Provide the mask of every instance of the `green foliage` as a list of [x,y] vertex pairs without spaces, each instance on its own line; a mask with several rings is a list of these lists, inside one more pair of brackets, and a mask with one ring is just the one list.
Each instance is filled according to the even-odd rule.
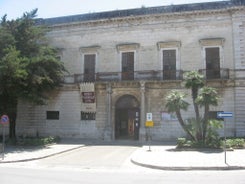
[[[245,139],[243,138],[230,138],[226,140],[226,148],[231,148],[238,149],[245,148]],[[222,145],[224,145],[224,139],[222,142]]]
[[[52,89],[60,85],[63,74],[65,70],[63,63],[58,60],[56,50],[48,45],[46,41],[45,35],[48,29],[44,27],[35,25],[35,20],[37,8],[29,13],[24,13],[22,17],[15,20],[7,21],[6,16],[4,16],[1,22],[0,33],[0,73],[1,71],[0,80],[2,85],[8,81],[8,85],[1,87],[5,92],[5,99],[12,98],[17,99],[21,97],[37,103],[42,103],[45,98],[44,92]],[[14,89],[10,89],[9,86],[14,86]],[[10,90],[12,94],[7,94]]]
[[221,143],[219,135],[217,131],[219,129],[223,127],[223,126],[222,122],[214,119],[212,119],[208,121],[207,135],[205,140],[205,144],[211,147],[217,147],[217,148],[221,146]]
[[202,88],[201,87],[200,92],[196,99],[195,98],[196,103],[200,105],[200,106],[211,105],[217,106],[218,104],[218,95],[217,90],[212,87],[211,87],[206,86]]
[[185,87],[189,89],[189,88],[193,88],[198,89],[204,86],[204,80],[203,82],[204,76],[200,74],[196,71],[191,71],[184,74],[185,86]]
[[34,137],[22,138],[18,139],[17,144],[17,145],[24,146],[44,146],[50,144],[57,143],[61,140],[60,139],[59,137],[54,137],[51,136],[47,137]]
[[185,144],[187,143],[187,139],[185,138],[178,138],[177,141],[177,148],[183,148],[188,145]]
[[[212,148],[223,149],[224,145],[224,140],[220,139],[221,138],[215,137],[218,139],[212,139],[212,142],[207,143],[203,143],[202,141],[197,142],[192,140],[189,140],[185,138],[178,138],[177,140],[177,144],[176,148],[180,149],[184,149],[189,148],[187,149],[198,148]],[[243,138],[228,138],[226,141],[226,148],[237,149],[245,149],[245,139]]]
[[197,119],[199,115],[199,111],[195,101],[198,95],[198,89],[204,86],[204,76],[200,74],[196,71],[191,71],[189,72],[188,72],[184,74],[185,86],[187,89],[191,89],[192,93],[192,95],[193,103],[196,115],[196,117]]
[[189,105],[190,104],[183,99],[186,97],[186,93],[185,95],[184,93],[174,90],[172,91],[167,95],[166,99],[167,103],[166,102],[166,107],[169,113],[170,112],[176,112],[176,109],[181,110],[187,110],[187,109]]
[[190,118],[186,120],[186,125],[188,129],[195,138],[195,140],[200,140],[202,138],[202,134],[200,128],[202,123],[202,119]]
[[6,14],[0,22],[0,114],[7,113],[10,117],[10,137],[14,137],[15,119],[18,99],[22,98],[38,104],[43,104],[48,97],[47,92],[61,85],[61,80],[64,72],[66,71],[62,62],[57,59],[57,51],[49,45],[45,36],[48,30],[46,27],[36,25],[34,18],[36,17],[37,9],[36,9],[28,13],[24,13],[22,17],[15,20],[8,21]]
[[187,103],[184,99],[184,97],[187,95],[183,93],[178,91],[172,91],[171,93],[167,95],[166,99],[167,103],[166,102],[166,107],[169,113],[170,112],[175,112],[180,124],[185,132],[193,139],[195,139],[195,138],[188,129],[185,124],[181,115],[181,110],[187,110],[189,103]]
[[[218,94],[216,90],[211,87],[205,86],[204,79],[203,75],[200,74],[196,71],[191,71],[184,74],[185,83],[185,87],[191,89],[192,96],[195,113],[195,118],[190,118],[185,121],[183,121],[181,114],[181,110],[187,110],[189,105],[185,100],[186,94],[176,91],[172,91],[166,98],[167,104],[166,102],[166,107],[169,112],[175,112],[180,123],[185,132],[189,135],[194,143],[199,144],[203,144],[207,146],[212,146],[216,147],[220,145],[217,144],[219,137],[216,130],[220,127],[215,125],[219,124],[213,120],[209,120],[209,108],[211,105],[216,106],[218,105]],[[203,118],[199,112],[199,107],[204,107],[204,113]],[[199,90],[201,92],[198,94]]]

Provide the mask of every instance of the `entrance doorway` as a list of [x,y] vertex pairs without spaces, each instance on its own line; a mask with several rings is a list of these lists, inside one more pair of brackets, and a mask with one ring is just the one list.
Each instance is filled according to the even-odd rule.
[[129,95],[124,95],[118,100],[116,104],[115,121],[115,138],[118,139],[137,140],[139,139],[140,117],[139,112],[140,112],[138,100],[133,96]]

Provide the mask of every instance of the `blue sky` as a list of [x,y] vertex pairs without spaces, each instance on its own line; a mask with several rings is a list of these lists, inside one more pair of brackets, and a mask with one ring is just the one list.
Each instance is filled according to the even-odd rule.
[[0,0],[0,17],[6,14],[8,19],[14,19],[18,17],[21,17],[24,12],[29,12],[34,9],[38,7],[38,17],[41,18],[59,17],[60,16],[72,15],[88,13],[116,10],[136,8],[139,8],[143,6],[148,7],[165,5],[178,4],[197,3],[202,2],[221,1],[223,0]]

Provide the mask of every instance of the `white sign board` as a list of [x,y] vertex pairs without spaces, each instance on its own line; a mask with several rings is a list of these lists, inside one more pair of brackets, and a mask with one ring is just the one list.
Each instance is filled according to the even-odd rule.
[[152,121],[152,113],[147,113],[146,116],[146,121]]

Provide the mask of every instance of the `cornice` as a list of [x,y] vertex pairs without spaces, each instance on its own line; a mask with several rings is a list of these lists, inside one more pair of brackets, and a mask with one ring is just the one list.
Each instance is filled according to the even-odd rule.
[[151,19],[160,19],[158,18],[165,19],[177,19],[182,18],[186,16],[210,16],[222,14],[226,14],[226,13],[230,16],[235,13],[238,12],[244,12],[245,10],[245,6],[235,6],[237,7],[232,7],[220,9],[206,10],[199,10],[182,12],[178,12],[158,13],[154,14],[138,15],[124,17],[120,17],[103,19],[94,20],[82,21],[73,22],[57,24],[49,25],[50,28],[54,30],[57,29],[76,28],[84,26],[96,26],[105,24],[118,23],[116,24],[123,23],[128,24],[131,26],[136,26],[141,25],[138,23],[134,24],[129,21],[134,21],[144,23],[142,22]]
[[140,45],[139,43],[121,43],[117,45],[116,46],[118,52],[122,51],[137,50],[139,49]]
[[84,53],[93,52],[98,52],[98,50],[102,47],[98,45],[91,45],[93,46],[89,46],[83,47],[83,46],[79,48],[80,52]]

